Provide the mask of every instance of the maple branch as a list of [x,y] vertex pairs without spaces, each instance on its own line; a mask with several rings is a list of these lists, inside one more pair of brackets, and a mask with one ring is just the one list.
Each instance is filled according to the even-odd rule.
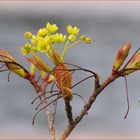
[[52,126],[52,124],[54,117],[53,113],[49,111],[47,104],[47,101],[44,101],[45,97],[46,99],[46,95],[44,94],[46,90],[47,84],[48,86],[47,78],[43,80],[42,84],[43,85],[39,86],[37,81],[32,77],[30,77],[29,80],[30,82],[33,86],[35,90],[38,95],[39,98],[42,103],[43,101],[44,106],[46,106],[44,109],[46,115],[48,120],[49,130],[50,136],[50,140],[55,140],[55,128],[54,123]]
[[100,94],[103,89],[105,88],[117,78],[120,76],[118,75],[112,75],[112,74],[106,79],[108,80],[105,80],[100,86],[99,83],[99,77],[100,76],[96,75],[95,80],[95,86],[94,90],[92,94],[88,99],[84,106],[83,107],[82,111],[77,116],[74,120],[72,124],[69,123],[66,128],[63,132],[61,136],[60,135],[60,140],[64,140],[69,136],[72,131],[78,124],[83,118],[87,113],[87,112],[91,107],[94,102],[99,94]]

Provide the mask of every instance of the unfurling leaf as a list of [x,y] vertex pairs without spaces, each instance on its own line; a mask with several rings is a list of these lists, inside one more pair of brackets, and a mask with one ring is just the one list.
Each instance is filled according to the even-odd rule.
[[[123,75],[127,75],[140,69],[140,52],[138,52],[138,53],[134,55],[134,56],[131,60],[126,67],[124,72]],[[128,69],[128,70],[127,71],[127,69]]]
[[122,65],[129,53],[130,49],[132,46],[132,45],[129,41],[127,44],[123,45],[120,49],[118,53],[115,61],[112,69],[112,72],[116,72],[118,69],[119,71],[119,69]]
[[29,58],[27,58],[28,61],[35,65],[38,69],[47,73],[51,72],[52,70],[52,68],[47,65],[43,62],[43,60],[38,57],[34,55],[35,56],[33,56]]
[[5,64],[9,70],[13,72],[23,78],[27,79],[29,75],[29,74],[23,67],[18,64],[16,60],[8,51],[4,49],[0,49],[0,56],[3,60],[3,64],[4,62]]

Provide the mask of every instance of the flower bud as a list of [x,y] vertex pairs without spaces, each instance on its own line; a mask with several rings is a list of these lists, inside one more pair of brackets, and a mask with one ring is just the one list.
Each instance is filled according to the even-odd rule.
[[91,39],[91,38],[86,37],[84,41],[86,44],[90,44],[92,40]]
[[10,54],[9,52],[3,49],[0,49],[0,58],[1,56],[3,60],[8,69],[21,77],[27,79],[28,78],[28,74],[29,74],[25,69],[18,64],[15,58],[11,55]]
[[25,32],[24,37],[28,39],[32,38],[32,33],[30,32]]
[[50,33],[54,33],[58,30],[58,26],[55,24],[53,24],[47,23],[46,26],[47,31]]
[[[132,69],[132,70],[128,70],[124,71],[123,75],[127,75],[133,72],[137,71],[137,69],[140,69],[140,52],[139,52],[135,55],[134,56],[128,64],[125,69]],[[133,70],[133,69],[134,69],[135,70]]]
[[31,51],[32,47],[30,43],[25,43],[23,47],[21,47],[21,53],[24,55],[28,55]]
[[60,43],[64,42],[66,39],[66,35],[63,35],[61,32],[60,34],[56,33],[54,36],[54,41]]
[[81,35],[80,38],[83,42],[86,38],[86,36],[85,35]]
[[48,30],[46,28],[42,28],[38,30],[40,31],[37,32],[37,34],[39,37],[43,37],[47,35],[48,35]]
[[115,61],[112,69],[112,72],[116,72],[118,69],[119,71],[119,69],[122,65],[129,53],[130,49],[132,46],[132,45],[129,41],[127,44],[123,45],[120,49],[118,53]]
[[56,79],[53,75],[50,75],[48,79],[48,83],[54,82]]
[[74,42],[76,40],[76,36],[74,35],[69,35],[68,39],[70,42]]

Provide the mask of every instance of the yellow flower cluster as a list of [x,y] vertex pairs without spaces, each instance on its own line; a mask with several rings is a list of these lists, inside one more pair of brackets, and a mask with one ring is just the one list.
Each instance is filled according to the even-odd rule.
[[[64,60],[65,55],[70,47],[75,45],[82,41],[88,44],[92,43],[91,42],[91,38],[89,38],[84,35],[82,35],[79,39],[80,40],[76,40],[80,30],[79,28],[74,26],[68,25],[66,28],[68,35],[65,35],[61,33],[56,32],[58,31],[58,26],[55,24],[53,24],[47,23],[45,27],[44,28],[40,28],[36,34],[37,35],[35,35],[30,32],[25,32],[24,37],[28,39],[30,39],[31,43],[25,43],[21,49],[21,51],[23,55],[27,55],[31,53],[31,54],[36,55],[37,50],[38,52],[47,54],[47,55],[51,60],[55,61],[53,57],[54,57],[54,53],[58,58],[59,56],[59,59]],[[65,43],[63,50],[61,47],[62,47],[61,43]],[[83,37],[84,36],[84,39]]]

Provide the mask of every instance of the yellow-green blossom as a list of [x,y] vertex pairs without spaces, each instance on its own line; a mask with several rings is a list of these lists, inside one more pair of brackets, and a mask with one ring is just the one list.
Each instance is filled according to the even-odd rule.
[[30,53],[31,52],[33,54],[35,54],[37,52],[37,48],[35,47],[31,47]]
[[82,35],[81,34],[80,39],[86,43],[86,44],[90,44],[92,40],[91,38],[84,36],[86,35]]
[[31,42],[33,45],[34,46],[36,46],[38,42],[39,38],[42,38],[38,36],[37,37],[34,35],[32,35]]
[[47,35],[48,35],[48,30],[46,28],[42,28],[38,30],[40,31],[37,32],[37,34],[39,37],[43,37]]
[[31,51],[31,44],[27,43],[25,43],[25,44],[21,49],[21,53],[24,55],[28,55]]
[[75,26],[73,27],[70,25],[69,25],[66,27],[68,34],[72,35],[76,35],[74,36],[78,35],[78,34],[80,30],[79,28]]
[[32,38],[32,33],[30,32],[25,32],[24,37],[29,39]]
[[84,41],[86,44],[90,44],[92,40],[91,38],[87,37],[86,37]]
[[81,35],[80,38],[83,42],[86,38],[86,36],[85,35]]
[[47,23],[46,26],[47,31],[50,33],[54,33],[58,30],[58,26],[55,24],[53,24]]
[[38,51],[41,51],[39,52],[44,53],[46,50],[49,44],[49,39],[45,38],[41,38],[43,39],[38,40],[38,43],[36,47]]
[[70,42],[74,42],[76,40],[76,36],[74,35],[69,35],[68,39]]
[[54,36],[54,41],[60,43],[64,42],[66,39],[66,35],[63,35],[61,32],[60,34],[56,33]]

